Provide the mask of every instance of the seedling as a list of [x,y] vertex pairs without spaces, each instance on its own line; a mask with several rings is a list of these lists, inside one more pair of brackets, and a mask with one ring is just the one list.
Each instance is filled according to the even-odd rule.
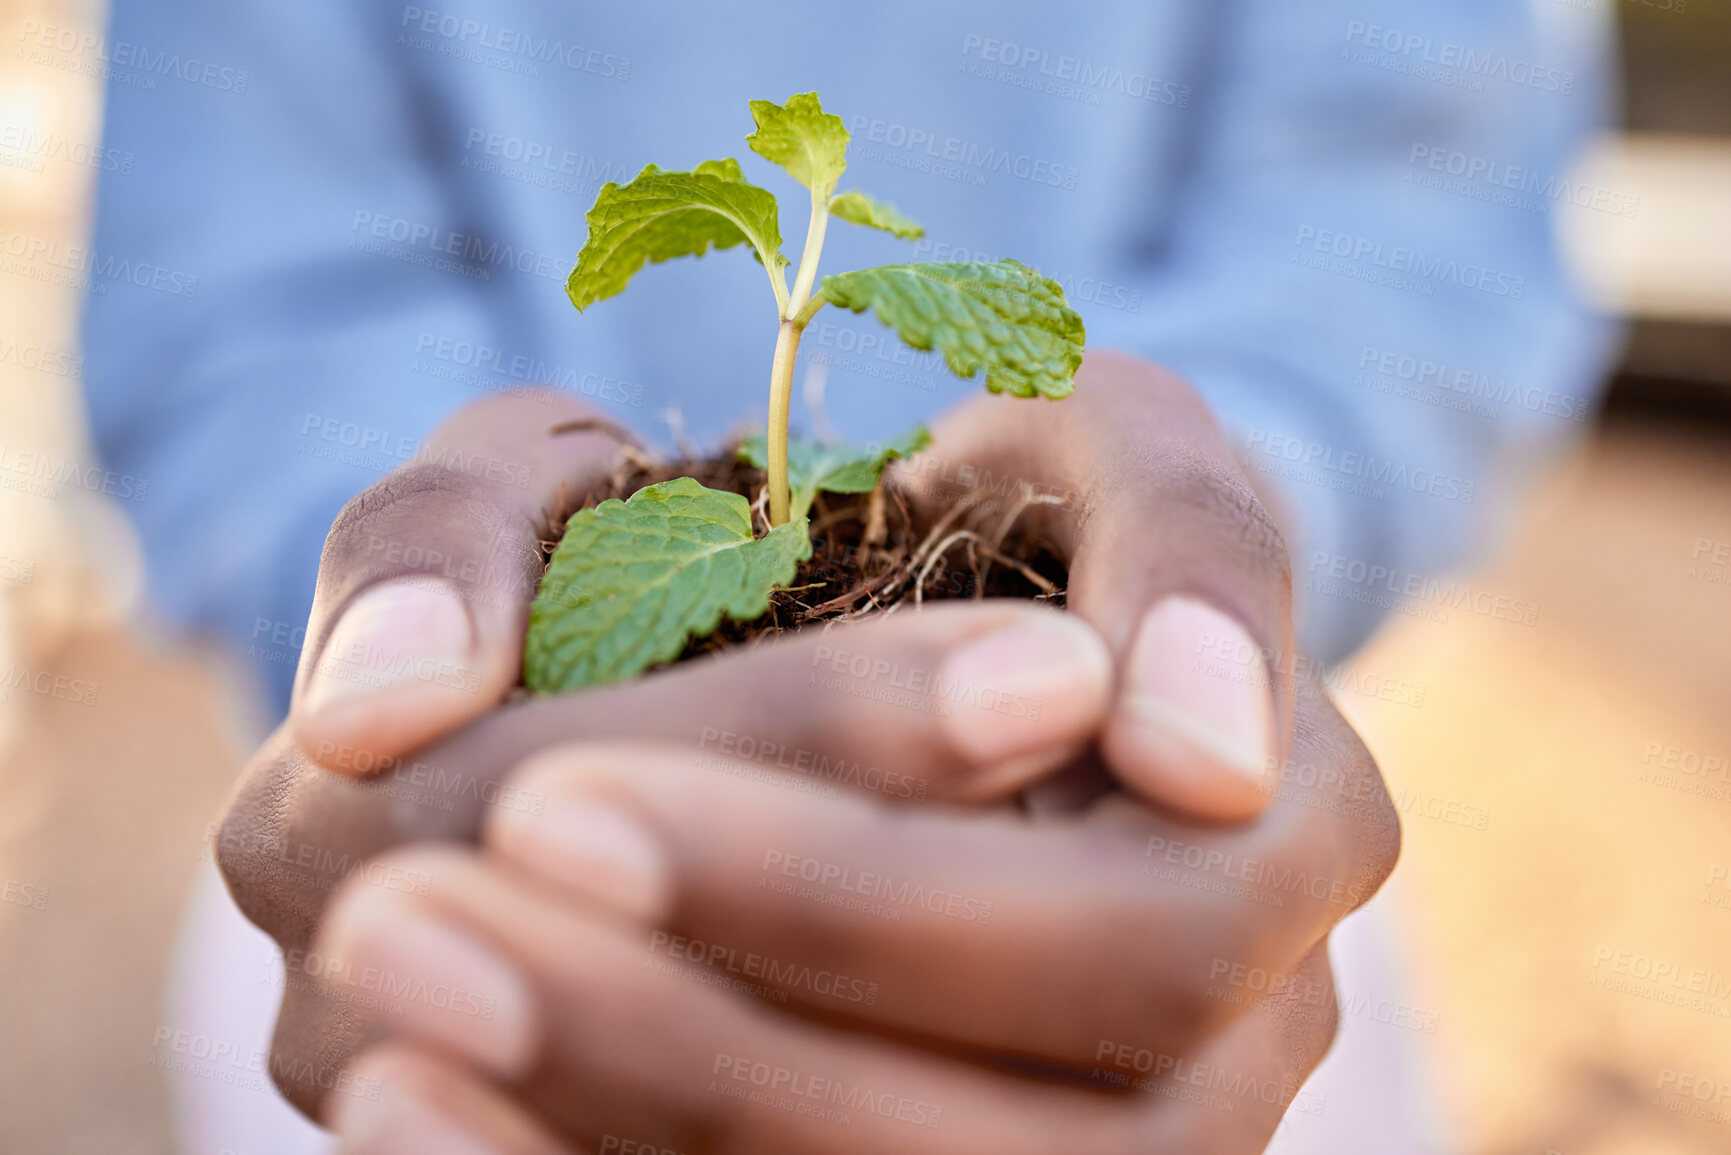
[[890,205],[858,191],[835,191],[845,168],[849,135],[840,117],[824,112],[815,92],[750,104],[756,128],[745,143],[810,190],[808,231],[792,286],[788,288],[775,196],[746,180],[737,160],[705,161],[686,173],[648,166],[628,184],[605,184],[587,216],[588,236],[567,282],[567,293],[579,312],[622,291],[644,264],[748,244],[769,279],[778,319],[766,434],[745,439],[739,456],[767,473],[768,531],[758,537],[747,497],[684,477],[646,486],[624,500],[611,499],[571,516],[533,603],[525,655],[525,682],[541,694],[622,680],[677,656],[691,638],[713,633],[724,614],[744,622],[765,614],[773,591],[787,587],[812,550],[808,516],[817,492],[870,493],[892,459],[918,451],[929,439],[924,428],[877,448],[789,440],[790,395],[801,335],[826,303],[861,313],[869,308],[915,350],[939,349],[951,371],[968,380],[983,372],[989,392],[1057,399],[1071,394],[1083,354],[1084,326],[1057,283],[1016,261],[895,264],[825,276],[818,282],[818,263],[831,217],[913,239],[924,231]]

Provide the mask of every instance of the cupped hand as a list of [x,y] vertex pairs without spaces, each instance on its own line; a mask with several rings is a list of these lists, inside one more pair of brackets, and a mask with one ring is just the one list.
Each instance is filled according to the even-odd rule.
[[1269,803],[1292,740],[1294,659],[1290,563],[1282,530],[1243,472],[1203,399],[1180,378],[1128,354],[1089,353],[1072,396],[1052,405],[983,396],[960,407],[936,427],[931,450],[896,467],[897,478],[927,511],[967,497],[1002,509],[1028,494],[1048,499],[1029,506],[1024,516],[1051,540],[1068,565],[1067,609],[1096,628],[1113,653],[1116,690],[1099,748],[1118,783],[1152,801],[1208,821],[1252,818]]
[[[352,501],[329,532],[290,717],[248,764],[218,832],[217,859],[240,910],[275,938],[291,963],[270,1067],[291,1101],[311,1112],[361,1039],[357,1009],[297,971],[328,896],[368,856],[409,841],[475,839],[487,810],[536,807],[541,801],[503,782],[515,763],[544,747],[579,737],[645,737],[685,743],[694,754],[745,755],[761,774],[792,766],[816,787],[865,791],[900,801],[1003,798],[1085,750],[1103,717],[1110,683],[1109,657],[1094,632],[1076,619],[1024,603],[956,603],[846,631],[816,632],[668,670],[632,683],[499,708],[515,679],[539,562],[535,546],[553,516],[604,480],[620,449],[616,436],[594,430],[552,434],[553,428],[594,421],[593,412],[563,398],[541,396],[484,401],[461,412],[428,444],[429,461],[397,472]],[[930,692],[937,683],[995,691],[959,700]],[[418,880],[379,876],[380,886],[418,888]]]
[[536,754],[509,781],[540,809],[493,808],[483,820],[482,848],[416,845],[377,858],[375,874],[426,880],[424,895],[351,880],[328,913],[310,955],[332,990],[367,1000],[370,1048],[353,1064],[354,1083],[378,1096],[331,1095],[325,1115],[356,1155],[419,1150],[433,1133],[495,1151],[644,1149],[770,1155],[866,1153],[1260,1151],[1332,1037],[1336,1011],[1325,951],[1329,930],[1373,893],[1394,863],[1399,833],[1371,759],[1320,691],[1300,693],[1293,760],[1327,769],[1328,787],[1289,788],[1255,824],[1196,826],[1116,791],[1068,815],[902,805],[854,793],[814,794],[800,776],[682,743],[584,742]]

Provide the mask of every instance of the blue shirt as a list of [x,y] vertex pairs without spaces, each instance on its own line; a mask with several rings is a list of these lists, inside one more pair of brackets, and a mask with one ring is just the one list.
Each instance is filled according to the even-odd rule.
[[[94,251],[148,273],[103,279],[86,311],[87,385],[95,432],[110,465],[149,482],[137,505],[155,603],[175,621],[225,635],[248,652],[284,704],[324,533],[343,502],[406,459],[443,416],[487,391],[549,381],[595,400],[614,418],[665,444],[668,406],[700,443],[763,415],[774,324],[769,286],[744,249],[646,269],[624,295],[577,315],[562,289],[601,183],[729,155],[782,198],[790,256],[803,236],[805,192],[744,147],[748,100],[816,89],[854,134],[843,184],[892,201],[929,230],[917,244],[836,223],[823,266],[1014,256],[1059,279],[1086,320],[1091,347],[1121,347],[1182,372],[1212,401],[1259,486],[1273,478],[1299,519],[1293,559],[1306,644],[1336,658],[1366,637],[1394,591],[1455,562],[1509,503],[1516,477],[1585,417],[1615,334],[1571,295],[1550,231],[1575,152],[1607,112],[1605,21],[1570,5],[1494,0],[1278,0],[815,4],[392,0],[117,0],[108,42],[107,146],[135,155],[131,171],[103,173]],[[830,422],[854,440],[887,437],[978,389],[899,346],[873,318],[825,310],[807,334],[802,357],[825,364]]]

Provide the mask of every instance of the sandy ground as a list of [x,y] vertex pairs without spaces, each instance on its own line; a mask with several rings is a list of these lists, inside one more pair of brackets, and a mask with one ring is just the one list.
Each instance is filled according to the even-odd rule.
[[[1731,567],[1691,558],[1699,541],[1731,543],[1731,456],[1725,446],[1627,430],[1602,438],[1547,478],[1505,552],[1466,580],[1474,589],[1538,605],[1532,626],[1460,608],[1403,613],[1354,665],[1425,687],[1422,707],[1388,704],[1351,691],[1340,696],[1377,751],[1406,819],[1406,853],[1399,872],[1422,1007],[1436,1025],[1415,1038],[1433,1057],[1466,1150],[1483,1155],[1721,1152],[1731,1148],[1731,1117],[1677,1089],[1731,1085],[1731,777],[1664,769],[1666,757],[1731,756]],[[29,696],[21,743],[0,769],[0,882],[11,882],[0,923],[0,1152],[155,1153],[171,1150],[161,1074],[151,1063],[163,979],[182,897],[240,758],[247,728],[214,666],[194,654],[112,633],[78,642],[52,659],[53,669],[98,683],[100,709]],[[1636,979],[1656,963],[1675,965],[1681,987]]]

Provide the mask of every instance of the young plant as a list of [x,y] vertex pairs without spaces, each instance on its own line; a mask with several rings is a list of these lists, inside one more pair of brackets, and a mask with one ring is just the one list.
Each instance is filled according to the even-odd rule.
[[525,682],[539,694],[622,680],[677,656],[690,639],[714,632],[723,615],[748,621],[765,613],[774,590],[788,586],[812,550],[807,515],[817,492],[858,493],[874,490],[890,460],[916,452],[929,439],[923,428],[879,448],[789,440],[789,414],[795,362],[802,333],[826,303],[860,312],[870,308],[913,349],[940,349],[950,370],[968,380],[983,370],[988,391],[1059,399],[1071,393],[1083,353],[1084,327],[1057,283],[1016,261],[892,264],[817,278],[818,263],[830,217],[914,239],[924,231],[890,205],[858,191],[835,192],[845,167],[849,135],[840,117],[824,112],[815,92],[750,104],[757,130],[745,139],[753,151],[783,168],[810,191],[810,218],[798,268],[789,289],[774,195],[746,180],[737,160],[705,161],[686,173],[648,166],[628,184],[605,184],[587,216],[588,236],[566,285],[578,311],[621,292],[644,264],[748,244],[770,281],[779,320],[771,371],[768,428],[740,445],[740,457],[767,472],[769,531],[758,538],[745,496],[709,488],[688,477],[647,486],[623,500],[611,499],[571,517],[533,603],[525,652]]

